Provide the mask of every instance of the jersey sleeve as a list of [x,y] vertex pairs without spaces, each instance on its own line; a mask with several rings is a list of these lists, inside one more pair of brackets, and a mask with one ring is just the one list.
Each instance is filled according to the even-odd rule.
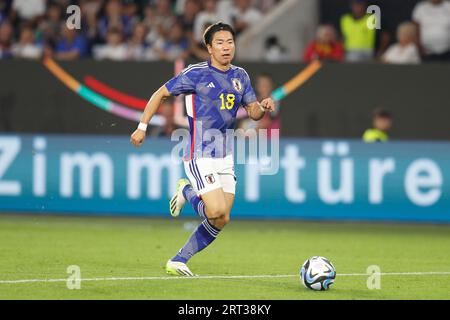
[[176,96],[181,94],[185,94],[194,93],[195,91],[195,84],[194,73],[192,72],[181,72],[176,76],[171,79],[165,83],[165,86],[169,92],[172,96]]
[[253,88],[251,84],[251,81],[246,71],[242,69],[243,71],[243,75],[244,89],[242,101],[243,106],[249,105],[251,103],[257,101],[256,95]]

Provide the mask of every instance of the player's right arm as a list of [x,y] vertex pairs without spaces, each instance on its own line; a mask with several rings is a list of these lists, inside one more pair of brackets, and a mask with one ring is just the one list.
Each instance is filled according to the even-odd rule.
[[146,124],[148,124],[160,105],[163,100],[170,96],[170,94],[165,85],[163,85],[152,95],[148,102],[140,119],[140,125],[133,133],[130,140],[133,145],[137,147],[141,146],[144,141],[146,133]]
[[139,126],[138,127],[131,136],[130,142],[137,147],[141,146],[144,141],[147,125],[164,99],[170,96],[176,96],[180,94],[195,93],[195,84],[196,80],[195,76],[195,72],[191,72],[191,70],[199,69],[194,66],[185,69],[179,74],[168,81],[153,94],[147,104],[141,117]]

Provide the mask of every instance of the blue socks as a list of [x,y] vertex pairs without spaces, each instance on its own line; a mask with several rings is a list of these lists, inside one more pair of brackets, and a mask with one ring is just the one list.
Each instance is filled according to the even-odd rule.
[[186,185],[182,191],[184,196],[190,203],[198,215],[204,220],[197,228],[186,243],[180,250],[175,257],[170,260],[186,263],[193,255],[202,250],[214,241],[220,231],[210,223],[206,215],[204,202],[197,195],[191,185]]
[[203,201],[197,195],[191,185],[186,185],[182,191],[185,198],[189,201],[196,212],[202,219],[207,219],[205,211],[205,206]]
[[177,261],[185,263],[195,254],[201,251],[215,240],[220,231],[221,230],[215,228],[206,218],[197,228],[186,243],[180,250],[175,257],[170,260]]

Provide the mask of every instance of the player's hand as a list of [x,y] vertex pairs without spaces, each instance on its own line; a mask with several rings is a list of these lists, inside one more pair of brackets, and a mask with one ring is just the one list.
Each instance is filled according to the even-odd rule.
[[275,103],[273,99],[269,97],[261,101],[260,104],[265,111],[271,112],[275,110]]
[[135,146],[138,147],[140,147],[143,143],[145,139],[145,133],[143,130],[137,129],[136,129],[131,136],[130,142]]

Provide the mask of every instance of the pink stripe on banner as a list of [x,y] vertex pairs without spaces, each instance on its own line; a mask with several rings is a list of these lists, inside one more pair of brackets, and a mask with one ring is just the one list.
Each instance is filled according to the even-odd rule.
[[[134,121],[139,122],[141,117],[142,112],[126,108],[113,102],[110,102],[108,106],[113,114],[120,116],[123,118]],[[152,117],[152,118],[149,124],[154,125],[163,126],[166,122],[164,117],[160,115],[156,114]]]
[[141,113],[136,111],[125,108],[115,103],[111,102],[110,105],[111,109],[110,109],[113,113],[118,115],[129,120],[138,121],[139,121]]

